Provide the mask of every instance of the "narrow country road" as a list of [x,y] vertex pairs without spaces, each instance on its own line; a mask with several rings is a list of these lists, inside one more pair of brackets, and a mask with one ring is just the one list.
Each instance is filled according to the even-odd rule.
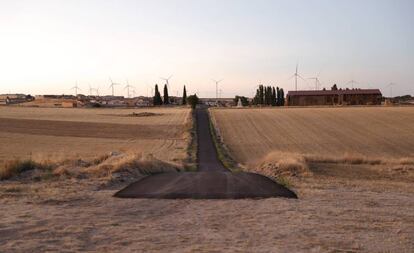
[[296,194],[285,187],[264,176],[258,174],[243,172],[233,173],[224,167],[218,157],[217,153],[210,130],[210,121],[208,112],[206,108],[198,108],[196,111],[197,134],[198,142],[197,152],[198,172],[182,172],[162,173],[148,176],[130,185],[116,193],[114,196],[122,198],[148,198],[171,199],[187,198],[198,199],[229,199],[252,198],[261,198],[278,197],[297,198]]
[[202,172],[219,171],[226,172],[230,172],[223,165],[219,159],[217,153],[210,130],[210,121],[208,112],[206,108],[200,108],[196,110],[197,129],[198,147],[197,155],[198,159],[198,171]]

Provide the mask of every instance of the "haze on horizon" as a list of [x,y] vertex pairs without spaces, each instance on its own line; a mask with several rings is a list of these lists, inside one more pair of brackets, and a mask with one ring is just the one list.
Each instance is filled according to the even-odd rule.
[[[115,82],[125,84],[127,78],[136,88],[137,95],[147,95],[155,83],[165,84],[160,78],[172,75],[170,95],[182,94],[182,87],[185,83],[190,93],[196,92],[203,97],[215,97],[215,85],[211,79],[224,79],[220,86],[223,98],[238,95],[252,96],[258,83],[283,87],[286,91],[294,89],[294,80],[288,78],[294,74],[296,63],[299,63],[299,74],[306,78],[318,75],[324,87],[329,88],[335,83],[340,87],[350,87],[349,80],[356,80],[359,88],[380,88],[385,96],[389,95],[388,83],[397,83],[393,88],[393,95],[414,94],[414,15],[414,1],[409,0],[389,1],[380,0],[352,1],[305,0],[297,1],[199,0],[195,1],[183,0],[120,1],[78,0],[71,1],[53,0],[26,1],[22,0],[2,0],[0,4],[0,93],[61,94],[71,94],[75,92],[71,89],[78,81],[83,93],[88,94],[88,85],[100,88],[101,95],[110,94],[109,77]],[[298,89],[314,89],[314,80],[299,81]],[[127,95],[123,87],[116,87],[116,95]]]

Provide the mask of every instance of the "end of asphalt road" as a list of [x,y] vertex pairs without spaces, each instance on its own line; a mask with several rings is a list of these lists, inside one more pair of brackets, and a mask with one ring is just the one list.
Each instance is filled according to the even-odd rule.
[[163,173],[149,176],[129,185],[115,194],[114,197],[125,198],[144,198],[167,199],[232,199],[255,198],[270,198],[274,197],[297,198],[297,196],[294,192],[266,177],[258,174],[242,172],[238,173],[222,172],[182,172],[180,173]]

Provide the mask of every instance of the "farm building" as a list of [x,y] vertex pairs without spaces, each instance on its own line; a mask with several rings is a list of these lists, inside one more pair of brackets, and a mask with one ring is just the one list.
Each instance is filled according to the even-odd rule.
[[318,90],[296,91],[288,91],[287,96],[286,102],[288,106],[303,106],[326,105],[377,105],[381,104],[382,95],[379,89],[339,89],[335,90]]

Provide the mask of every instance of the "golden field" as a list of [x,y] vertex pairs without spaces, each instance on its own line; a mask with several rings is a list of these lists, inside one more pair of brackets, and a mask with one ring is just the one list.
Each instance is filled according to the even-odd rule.
[[[245,208],[258,215],[261,220],[250,218],[260,224],[266,224],[266,234],[258,232],[261,238],[257,248],[271,251],[271,238],[278,242],[273,244],[277,252],[414,252],[414,190],[412,186],[414,182],[414,107],[345,107],[339,108],[211,109],[215,127],[227,153],[238,163],[241,169],[266,175],[288,186],[298,194],[300,200],[294,203],[281,200],[270,203],[254,203],[255,207],[237,207],[239,217],[248,217],[248,212]],[[250,225],[246,230],[255,231],[258,225]],[[277,229],[269,229],[268,224],[273,224]],[[269,215],[264,214],[265,210],[270,211]]]
[[[96,109],[42,108],[0,107],[0,157],[0,163],[17,158],[22,159],[31,158],[35,160],[49,160],[53,161],[65,159],[88,159],[103,155],[109,152],[121,152],[137,154],[150,154],[163,161],[179,161],[185,158],[188,138],[187,133],[190,116],[190,109]],[[148,112],[152,115],[133,116],[132,113],[138,113]]]
[[[56,176],[32,180],[29,175],[0,181],[0,252],[86,251],[91,252],[351,252],[414,252],[414,166],[410,161],[412,138],[413,109],[409,108],[376,108],[212,109],[211,113],[215,118],[215,127],[219,129],[229,152],[245,169],[264,174],[284,182],[299,195],[299,199],[272,198],[267,199],[218,200],[113,199],[113,194],[138,178],[132,174],[112,175],[113,180],[91,177],[66,176],[63,172]],[[34,149],[46,156],[49,152],[84,157],[111,151],[151,152],[159,159],[171,162],[186,156],[189,109],[156,109],[134,110],[100,109],[25,109],[8,107],[0,109],[2,120],[8,124],[1,124],[3,136],[22,136],[14,143],[13,137],[3,138],[9,147],[2,147],[2,152],[23,156]],[[151,166],[131,157],[114,161],[114,171],[131,172],[141,167]],[[129,117],[119,116],[143,111],[163,114],[149,117]],[[68,165],[68,170],[77,170],[80,164]],[[105,161],[97,168],[105,168]],[[344,138],[353,133],[354,137]],[[164,167],[162,163],[154,166]],[[134,131],[135,127],[142,131]]]
[[229,109],[211,110],[222,139],[236,160],[245,164],[251,164],[259,161],[270,153],[274,151],[331,158],[336,158],[346,156],[359,156],[374,159],[397,159],[409,157],[414,157],[414,107],[349,107],[347,108],[297,108],[275,109]]

